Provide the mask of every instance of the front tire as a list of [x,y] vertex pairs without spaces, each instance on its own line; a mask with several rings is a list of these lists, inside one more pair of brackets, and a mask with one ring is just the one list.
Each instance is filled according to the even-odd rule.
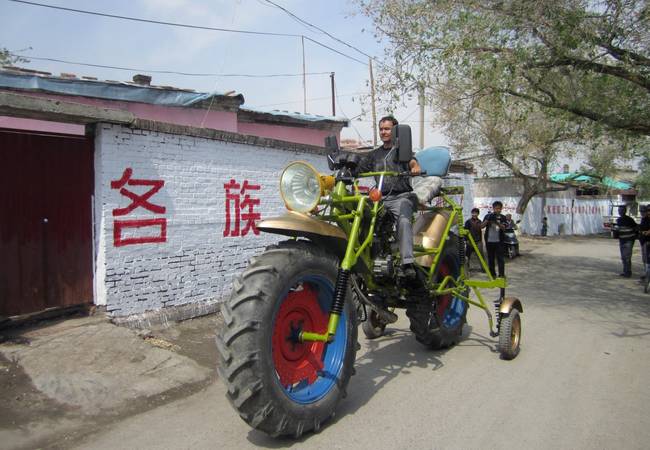
[[298,437],[310,430],[318,430],[323,423],[332,416],[339,402],[343,397],[353,369],[356,351],[357,333],[356,313],[349,289],[333,342],[328,344],[319,342],[297,342],[296,337],[300,330],[325,333],[337,277],[338,259],[309,241],[288,241],[270,247],[261,255],[253,259],[244,273],[234,281],[231,298],[222,308],[225,326],[216,339],[219,358],[219,373],[228,389],[227,397],[244,421],[252,427],[274,436],[287,435]]

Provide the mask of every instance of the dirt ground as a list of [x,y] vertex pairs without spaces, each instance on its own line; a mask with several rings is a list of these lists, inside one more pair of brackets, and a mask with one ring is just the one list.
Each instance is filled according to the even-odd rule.
[[[222,318],[218,313],[174,324],[170,327],[139,331],[129,330],[111,325],[105,317],[69,317],[59,320],[51,320],[20,327],[0,330],[0,391],[2,399],[0,403],[0,439],[2,448],[65,448],[81,438],[115,422],[191,395],[205,388],[216,380],[216,352],[214,344],[215,331],[220,324]],[[194,362],[203,369],[200,377],[189,378],[181,377],[156,389],[135,380],[128,379],[123,383],[130,383],[134,398],[122,403],[104,397],[105,386],[86,385],[84,393],[66,392],[61,395],[60,379],[71,375],[55,370],[49,376],[47,368],[37,368],[32,371],[33,378],[38,376],[41,381],[38,388],[21,363],[22,350],[27,350],[63,333],[70,333],[96,327],[96,336],[104,341],[114,340],[111,330],[117,329],[128,337],[141,342],[143,347],[132,346],[128,358],[129,365],[138,365],[151,358],[150,352],[178,355]],[[90,378],[112,376],[105,368],[91,373]],[[134,377],[152,368],[137,368]],[[165,377],[164,373],[157,367],[154,377]],[[74,357],[69,361],[70,371],[74,371]],[[74,397],[71,402],[65,401],[65,395]],[[42,374],[50,378],[43,383]],[[88,364],[101,365],[93,360]],[[74,402],[82,394],[82,401]],[[111,360],[101,364],[111,365]],[[63,395],[64,401],[56,400]],[[102,358],[111,358],[107,353]],[[83,385],[85,380],[76,380]],[[133,344],[127,341],[125,345]]]

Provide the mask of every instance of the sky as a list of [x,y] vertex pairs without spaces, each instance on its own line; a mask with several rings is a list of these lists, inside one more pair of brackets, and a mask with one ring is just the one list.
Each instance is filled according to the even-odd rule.
[[[133,75],[153,70],[217,74],[302,74],[303,50],[301,37],[263,36],[182,28],[82,14],[0,0],[0,47],[33,58],[20,66],[59,74],[65,72],[107,80],[131,81]],[[351,119],[350,126],[343,129],[341,137],[372,142],[373,128],[370,112],[368,57],[297,21],[278,8],[263,0],[85,0],[33,0],[40,3],[124,16],[212,27],[304,35],[351,57],[357,61],[306,40],[304,48],[306,73],[318,73],[306,77],[307,113],[332,116],[330,73],[335,72],[336,116]],[[216,76],[202,77],[152,73],[152,84],[189,88],[201,92],[222,92],[235,91],[244,95],[245,106],[303,112],[303,76],[255,78]],[[381,60],[384,49],[374,36],[372,22],[360,13],[357,5],[349,0],[272,0],[302,19],[319,27],[341,40]],[[419,143],[419,108],[414,101],[408,101],[393,112],[400,122],[411,124],[415,146]],[[426,110],[424,147],[447,144],[446,138],[430,124],[434,112]],[[135,72],[38,60],[34,58],[48,58],[76,62],[140,69]],[[385,105],[377,104],[377,118],[389,112]],[[382,65],[374,64],[375,77]]]

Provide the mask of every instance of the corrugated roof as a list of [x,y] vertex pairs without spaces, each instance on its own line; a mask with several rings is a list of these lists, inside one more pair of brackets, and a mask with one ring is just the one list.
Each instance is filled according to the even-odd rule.
[[154,104],[168,106],[192,106],[215,97],[226,97],[239,100],[239,105],[244,102],[243,94],[227,95],[219,92],[201,93],[186,89],[181,89],[168,86],[147,86],[128,82],[92,80],[91,77],[78,78],[72,74],[66,74],[62,77],[51,76],[44,72],[26,71],[22,69],[6,68],[0,71],[0,88],[37,91],[50,93],[99,98],[110,100],[127,101]]
[[348,123],[348,119],[343,117],[333,116],[326,116],[281,110],[273,109],[266,109],[254,107],[240,107],[240,110],[257,114],[266,114],[281,117],[290,117],[294,119],[312,122],[317,122],[328,121]]
[[632,184],[621,181],[615,180],[609,177],[605,177],[601,179],[587,174],[582,174],[573,172],[571,173],[559,173],[551,175],[550,179],[555,182],[565,182],[586,183],[594,185],[600,184],[613,189],[622,190],[627,190],[633,188]]

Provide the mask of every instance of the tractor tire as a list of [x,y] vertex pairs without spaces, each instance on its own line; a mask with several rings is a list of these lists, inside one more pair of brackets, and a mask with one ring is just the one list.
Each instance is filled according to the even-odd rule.
[[267,248],[263,254],[252,259],[247,269],[234,280],[231,297],[222,308],[225,325],[216,338],[219,376],[227,386],[227,397],[242,419],[252,427],[273,436],[289,435],[297,438],[311,430],[318,431],[323,423],[333,416],[338,403],[346,394],[346,390],[353,368],[357,346],[357,328],[356,313],[349,289],[333,342],[301,342],[296,339],[300,330],[326,333],[330,308],[333,300],[338,268],[337,258],[309,241],[287,241]]
[[[463,326],[466,322],[466,316],[468,307],[467,303],[450,295],[446,295],[428,299],[420,303],[409,306],[405,312],[410,321],[410,328],[417,340],[428,348],[437,350],[449,347],[457,343],[461,339]],[[439,283],[447,274],[457,278],[460,273],[460,263],[458,253],[458,241],[456,236],[450,236],[449,240],[445,245],[436,277]]]

